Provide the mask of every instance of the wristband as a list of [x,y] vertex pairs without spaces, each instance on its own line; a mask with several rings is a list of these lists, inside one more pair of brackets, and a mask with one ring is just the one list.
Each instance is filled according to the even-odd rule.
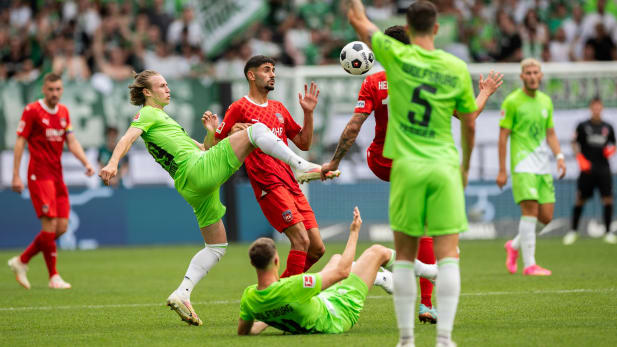
[[559,159],[564,160],[565,158],[565,157],[563,153],[558,153],[555,157],[557,160],[561,160]]

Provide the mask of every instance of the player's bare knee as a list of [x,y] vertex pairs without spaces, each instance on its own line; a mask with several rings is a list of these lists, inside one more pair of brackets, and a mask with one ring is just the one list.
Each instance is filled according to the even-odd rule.
[[310,244],[310,241],[307,235],[302,235],[298,233],[297,232],[295,236],[291,238],[290,237],[291,247],[292,249],[299,250],[306,252],[308,252]]
[[552,221],[553,217],[552,215],[539,215],[538,217],[538,221],[543,224],[548,224]]
[[383,258],[384,260],[389,259],[391,255],[391,251],[387,248],[381,245],[375,244],[374,244],[365,251],[366,252],[377,258]]
[[325,249],[325,245],[321,244],[317,246],[315,246],[311,245],[309,252],[312,257],[316,259],[320,259],[325,253],[326,247]]

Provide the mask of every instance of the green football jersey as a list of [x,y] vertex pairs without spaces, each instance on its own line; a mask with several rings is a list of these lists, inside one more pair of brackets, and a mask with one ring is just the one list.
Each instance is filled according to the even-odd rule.
[[510,151],[511,171],[539,174],[551,174],[550,159],[551,151],[546,141],[546,130],[554,127],[553,116],[553,105],[549,96],[537,90],[535,97],[530,97],[521,89],[517,89],[508,95],[503,102],[501,110],[502,118],[499,123],[500,127],[511,130]]
[[134,118],[130,126],[140,129],[144,132],[140,135],[143,139],[149,152],[160,165],[167,171],[177,184],[184,178],[184,172],[185,166],[194,153],[199,153],[200,149],[194,141],[190,138],[186,132],[176,121],[166,114],[163,110],[149,106],[144,106]]
[[276,328],[287,332],[304,334],[309,333],[323,333],[336,328],[331,326],[338,322],[329,319],[330,313],[319,295],[321,291],[321,274],[301,274],[281,279],[262,290],[257,290],[257,285],[253,285],[246,288],[241,299],[240,318],[246,321],[260,320]]
[[464,62],[452,55],[439,49],[428,51],[416,45],[408,45],[377,31],[372,37],[372,47],[376,58],[386,70],[389,99],[388,108],[389,116],[384,151],[384,156],[394,159],[403,158],[412,158],[422,161],[428,161],[458,165],[459,157],[451,131],[451,120],[455,109],[462,114],[469,114],[477,109],[470,75]]

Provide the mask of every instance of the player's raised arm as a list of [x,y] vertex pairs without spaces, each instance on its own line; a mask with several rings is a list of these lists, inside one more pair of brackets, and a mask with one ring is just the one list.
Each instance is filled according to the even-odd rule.
[[89,177],[95,174],[95,170],[89,162],[84,152],[83,148],[72,132],[71,132],[66,135],[67,145],[69,150],[82,164],[86,168],[86,172],[85,174]]
[[299,103],[304,113],[304,121],[301,131],[291,140],[299,149],[306,151],[310,149],[312,143],[313,129],[313,113],[318,101],[319,90],[317,84],[311,81],[310,88],[305,84],[304,87],[304,97],[300,92],[298,95],[299,99]]
[[[484,109],[488,100],[493,93],[503,84],[503,73],[494,72],[492,69],[485,80],[481,74],[480,79],[478,83],[479,89],[479,93],[475,100],[476,104],[478,108],[473,114],[474,119],[477,119]],[[454,115],[455,117],[459,118],[458,112],[455,110]]]
[[140,129],[135,127],[130,127],[119,141],[113,151],[112,156],[106,166],[101,169],[99,175],[105,184],[105,185],[109,185],[112,178],[117,175],[119,161],[124,157],[132,145],[143,132],[144,131]]
[[340,162],[351,147],[355,141],[363,124],[370,115],[367,113],[354,113],[342,133],[332,159],[322,165],[321,176],[322,181],[326,179],[325,174],[330,171],[334,171],[338,169]]
[[[355,257],[357,241],[359,232],[362,225],[362,221],[359,209],[355,206],[353,220],[350,226],[350,234],[344,251],[342,255],[334,255],[330,262],[320,273],[322,280],[321,288],[324,290],[334,284],[348,277],[351,271],[353,261]],[[335,257],[339,257],[337,261]]]
[[371,38],[372,34],[379,30],[377,26],[369,20],[365,13],[365,9],[363,5],[361,0],[343,0],[346,2],[347,10],[347,16],[350,23],[358,35],[361,40],[371,47]]

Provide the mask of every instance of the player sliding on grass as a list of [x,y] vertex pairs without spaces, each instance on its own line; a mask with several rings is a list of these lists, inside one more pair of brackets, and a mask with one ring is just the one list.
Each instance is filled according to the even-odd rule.
[[[317,273],[296,275],[286,278],[279,278],[280,259],[273,240],[261,237],[250,246],[249,255],[251,263],[256,268],[258,283],[247,287],[242,295],[238,331],[238,335],[259,334],[269,325],[281,330],[296,334],[325,333],[341,333],[349,330],[357,322],[368,292],[373,285],[378,285],[385,289],[388,293],[392,293],[392,274],[381,266],[390,267],[394,261],[394,251],[381,245],[374,245],[369,248],[354,262],[359,231],[362,224],[360,213],[356,206],[346,247],[342,255],[335,254],[321,272]],[[434,279],[437,271],[436,265],[423,265],[421,275]]]
[[[337,170],[340,162],[355,141],[363,124],[373,112],[375,119],[375,136],[367,151],[367,163],[372,172],[383,181],[389,182],[392,165],[392,160],[383,156],[383,150],[388,120],[388,90],[385,70],[366,77],[360,90],[357,103],[352,117],[343,131],[332,159],[322,165],[322,172],[325,173],[332,170]],[[480,91],[476,99],[478,110],[473,114],[477,118],[484,108],[489,97],[501,86],[503,74],[491,71],[485,80],[481,74],[478,86]],[[433,288],[433,282],[420,277],[421,303],[419,307],[418,317],[421,322],[437,323],[437,311],[432,306],[431,300]],[[435,258],[433,247],[433,239],[429,237],[420,237],[417,259],[428,264],[435,264]],[[403,26],[393,26],[385,29],[385,34],[405,44],[409,44],[409,38]]]
[[[414,314],[417,291],[414,276],[418,239],[423,235],[433,236],[435,252],[439,269],[437,284],[437,305],[439,318],[437,322],[437,346],[454,346],[451,337],[460,291],[460,279],[458,245],[458,234],[467,230],[468,226],[465,212],[464,187],[467,183],[469,165],[475,137],[475,103],[470,75],[464,62],[450,54],[435,48],[434,39],[439,28],[436,5],[428,1],[413,1],[407,10],[407,32],[413,45],[406,45],[384,34],[367,18],[361,0],[346,0],[348,18],[361,40],[372,46],[376,58],[386,69],[389,100],[389,116],[383,156],[393,159],[391,176],[389,212],[396,252],[396,261],[393,266],[394,304],[400,336],[398,346],[414,346]],[[461,123],[462,164],[451,133],[451,117],[456,109]]]
[[201,325],[203,321],[197,316],[190,303],[190,294],[194,287],[222,257],[226,253],[227,243],[225,229],[221,219],[225,212],[225,207],[221,203],[219,197],[219,187],[238,169],[249,154],[256,148],[283,161],[297,170],[299,179],[303,179],[316,169],[320,171],[320,166],[306,161],[294,153],[262,123],[256,123],[247,128],[234,134],[214,145],[214,134],[218,126],[218,117],[207,110],[201,118],[207,134],[202,144],[192,139],[177,122],[164,112],[163,108],[170,103],[170,90],[164,77],[152,70],[145,70],[135,76],[135,81],[129,86],[131,103],[142,107],[134,118],[128,130],[117,144],[107,165],[101,170],[99,175],[107,186],[117,173],[119,160],[126,154],[133,143],[138,137],[142,137],[150,154],[170,175],[174,180],[174,185],[182,197],[192,206],[205,242],[205,248],[201,250],[192,258],[185,276],[179,287],[167,298],[167,304],[180,315],[183,320],[194,325]]
[[[315,216],[306,198],[301,190],[289,166],[285,163],[256,150],[247,157],[245,163],[246,169],[257,200],[267,220],[278,232],[283,233],[290,239],[291,249],[287,258],[287,268],[281,277],[286,277],[307,271],[325,252],[325,247],[321,238]],[[245,63],[244,73],[249,85],[249,91],[247,95],[234,102],[227,111],[219,129],[215,135],[216,141],[224,139],[230,134],[259,122],[264,124],[286,145],[289,138],[299,149],[306,151],[311,148],[313,132],[313,112],[318,102],[319,90],[316,84],[311,83],[310,87],[304,85],[304,96],[298,93],[298,100],[304,114],[304,120],[302,128],[297,124],[282,103],[268,98],[269,92],[275,89],[275,59],[257,54]],[[297,181],[301,182],[320,178],[322,170],[313,170]],[[324,178],[333,178],[339,175],[338,170],[324,172]]]

